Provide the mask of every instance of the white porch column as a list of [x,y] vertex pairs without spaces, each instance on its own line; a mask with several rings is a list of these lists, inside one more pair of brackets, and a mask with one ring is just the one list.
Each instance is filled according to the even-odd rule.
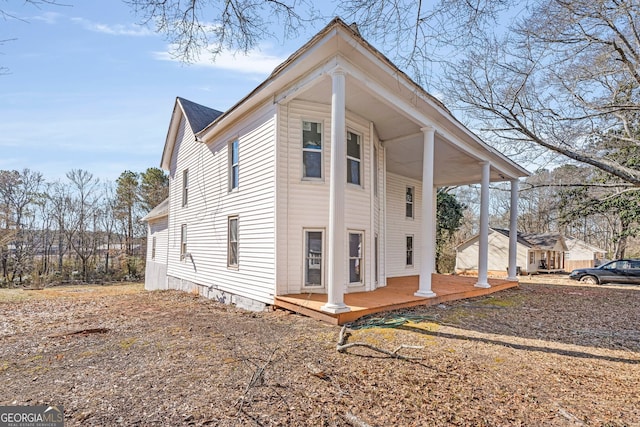
[[326,304],[322,306],[321,310],[332,313],[338,313],[350,311],[349,307],[344,304],[345,268],[346,263],[345,252],[345,197],[346,175],[346,150],[345,87],[345,72],[338,67],[332,73],[331,137],[330,189],[328,243],[328,263],[327,286],[328,299]]
[[433,225],[435,221],[434,210],[434,192],[433,179],[434,157],[434,143],[435,129],[430,126],[421,129],[424,134],[423,153],[422,188],[421,201],[421,220],[420,229],[421,233],[420,246],[420,263],[419,290],[413,295],[423,297],[435,297],[436,295],[431,288],[431,276],[434,271],[435,247],[435,234]]
[[487,278],[488,272],[488,233],[489,229],[488,225],[489,209],[489,193],[490,171],[490,164],[487,160],[480,163],[482,167],[481,186],[480,228],[479,233],[479,248],[478,271],[478,280],[475,286],[482,288],[490,288]]
[[510,195],[511,195],[510,204],[510,220],[509,243],[508,280],[518,281],[516,268],[517,260],[517,228],[518,206],[519,180],[514,178],[511,182]]

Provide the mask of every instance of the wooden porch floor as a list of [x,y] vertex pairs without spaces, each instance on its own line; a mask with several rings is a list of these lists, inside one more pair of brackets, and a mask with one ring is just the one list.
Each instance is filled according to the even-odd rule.
[[274,297],[274,306],[286,309],[333,324],[340,325],[354,321],[368,314],[422,305],[434,305],[450,301],[463,299],[486,295],[502,290],[517,287],[519,282],[492,278],[488,280],[492,288],[487,289],[474,287],[477,277],[469,277],[434,274],[432,278],[432,290],[436,293],[436,297],[430,298],[417,297],[413,295],[418,289],[418,276],[412,276],[387,279],[387,286],[368,292],[349,293],[344,295],[344,303],[352,310],[345,313],[333,314],[324,312],[319,308],[327,302],[327,294],[291,294]]

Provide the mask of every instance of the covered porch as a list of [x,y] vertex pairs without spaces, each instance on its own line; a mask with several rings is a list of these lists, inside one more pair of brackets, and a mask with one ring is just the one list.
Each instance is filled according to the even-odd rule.
[[344,295],[344,303],[350,310],[345,312],[337,313],[329,313],[321,309],[327,302],[327,295],[310,293],[300,294],[281,295],[274,298],[274,306],[305,315],[331,324],[340,325],[351,322],[370,314],[423,305],[436,305],[441,303],[486,295],[502,290],[517,287],[519,283],[515,280],[488,279],[491,288],[476,287],[477,278],[451,275],[432,274],[431,287],[436,296],[428,298],[416,296],[419,285],[419,276],[411,276],[387,279],[387,286],[379,288],[374,291],[350,293]]

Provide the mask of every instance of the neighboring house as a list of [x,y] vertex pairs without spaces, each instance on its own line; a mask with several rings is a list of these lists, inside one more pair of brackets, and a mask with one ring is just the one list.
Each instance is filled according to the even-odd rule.
[[[559,272],[564,270],[564,259],[565,253],[568,249],[563,236],[559,233],[546,233],[538,234],[517,232],[517,266],[521,274],[527,274]],[[490,228],[489,241],[488,269],[491,274],[497,276],[505,276],[508,260],[509,230]],[[456,274],[475,274],[478,269],[479,236],[475,236],[458,246],[456,252]]]
[[[345,293],[376,290],[393,277],[420,276],[416,296],[429,297],[436,295],[431,290],[431,276],[435,271],[435,199],[437,186],[482,183],[481,230],[487,231],[489,181],[511,181],[512,202],[517,203],[517,178],[529,175],[524,169],[487,145],[455,119],[442,103],[421,88],[360,36],[356,30],[337,18],[279,66],[262,84],[224,113],[178,98],[175,102],[160,166],[169,172],[169,200],[147,215],[149,237],[146,289],[178,288],[257,310],[279,295],[306,293],[327,293],[327,302],[321,309],[332,314],[351,310],[343,301]],[[480,275],[477,286],[488,287],[486,276]]]
[[606,251],[597,247],[590,245],[579,239],[567,236],[565,236],[565,241],[567,248],[567,250],[564,255],[564,267],[565,271],[569,272],[575,269],[582,268],[590,268],[598,266],[604,263],[605,259]]

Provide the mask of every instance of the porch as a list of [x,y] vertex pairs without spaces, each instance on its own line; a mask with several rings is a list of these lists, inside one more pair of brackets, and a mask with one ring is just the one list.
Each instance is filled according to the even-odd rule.
[[366,315],[381,312],[422,305],[434,305],[450,301],[463,299],[486,295],[502,290],[519,286],[517,281],[489,278],[490,288],[482,288],[474,286],[478,281],[478,277],[470,277],[432,274],[432,289],[436,296],[432,298],[414,296],[419,286],[419,276],[412,276],[387,279],[387,286],[368,292],[349,293],[344,295],[344,304],[350,308],[348,312],[332,314],[320,309],[327,301],[327,295],[310,293],[282,295],[274,297],[274,306],[293,311],[332,324],[340,325],[354,321]]

